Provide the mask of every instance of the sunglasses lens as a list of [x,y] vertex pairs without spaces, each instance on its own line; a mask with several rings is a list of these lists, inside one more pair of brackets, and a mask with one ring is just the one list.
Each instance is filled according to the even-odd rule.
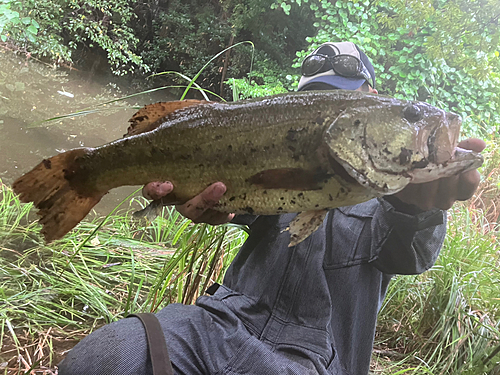
[[340,75],[346,77],[355,77],[359,75],[360,71],[360,61],[356,58],[352,56],[344,55],[339,55],[332,59],[332,64],[335,72]]
[[316,74],[324,65],[326,60],[325,57],[317,55],[311,55],[304,60],[302,66],[302,75],[305,76],[310,76]]

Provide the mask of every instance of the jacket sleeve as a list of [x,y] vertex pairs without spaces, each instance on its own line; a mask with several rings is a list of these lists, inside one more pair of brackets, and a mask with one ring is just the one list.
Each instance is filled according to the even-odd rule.
[[410,208],[394,199],[380,198],[379,203],[372,220],[372,232],[379,240],[373,243],[379,249],[374,249],[375,257],[372,264],[384,273],[393,274],[419,274],[431,268],[436,261],[442,247],[446,233],[446,211],[434,210],[424,212],[415,210],[412,214]]
[[258,217],[258,215],[244,214],[239,214],[241,215],[236,215],[231,221],[232,224],[246,225],[250,227],[255,221]]

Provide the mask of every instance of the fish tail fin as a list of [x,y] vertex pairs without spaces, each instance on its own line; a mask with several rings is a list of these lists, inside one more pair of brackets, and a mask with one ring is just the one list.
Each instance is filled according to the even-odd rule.
[[83,192],[78,191],[70,184],[70,180],[78,176],[79,166],[78,159],[85,155],[89,149],[82,148],[65,152],[44,160],[29,172],[17,179],[13,185],[14,192],[18,194],[21,201],[26,203],[31,202],[39,209],[38,213],[41,217],[39,221],[43,226],[42,233],[48,243],[62,237],[78,224],[100,200],[106,192],[91,191],[88,189]]

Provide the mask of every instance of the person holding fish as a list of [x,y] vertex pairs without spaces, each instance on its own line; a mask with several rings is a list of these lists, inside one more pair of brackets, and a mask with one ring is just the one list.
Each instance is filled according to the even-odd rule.
[[[133,317],[109,324],[91,334],[70,351],[59,367],[59,375],[192,374],[323,374],[362,375],[368,373],[378,313],[393,274],[413,275],[421,273],[433,266],[439,254],[446,232],[446,211],[456,201],[471,198],[479,183],[479,174],[472,163],[472,169],[454,175],[412,183],[394,194],[371,199],[363,203],[326,210],[310,235],[290,247],[290,227],[297,216],[294,212],[277,215],[237,215],[217,210],[227,190],[224,182],[216,182],[187,202],[177,206],[178,211],[195,222],[203,222],[215,225],[231,221],[248,225],[251,233],[229,268],[222,285],[214,285],[192,306],[170,304],[156,314],[158,324],[146,334],[140,319]],[[365,92],[370,97],[378,97],[373,66],[361,49],[351,42],[324,43],[303,61],[299,91],[322,90],[348,90]],[[397,156],[387,160],[403,164],[412,162],[427,174],[438,173],[443,146],[438,147],[431,142],[449,143],[454,149],[458,133],[444,136],[437,129],[425,146],[430,156],[424,162],[413,160],[415,152],[402,148]],[[144,197],[157,200],[177,194],[172,182],[153,182],[143,188]],[[390,149],[371,139],[362,147],[380,148],[369,161],[382,166]],[[457,152],[482,152],[486,144],[477,138],[459,142]],[[425,109],[411,105],[403,111],[408,122],[417,121]],[[376,184],[378,171],[366,171],[357,168],[361,183]],[[290,180],[285,172],[277,182],[262,175],[253,178],[261,184],[283,184]],[[165,341],[169,356],[163,356],[159,366],[153,351],[161,347]],[[395,170],[391,178],[401,178]],[[428,168],[429,161],[435,164],[433,169]],[[375,130],[374,139],[380,134]]]

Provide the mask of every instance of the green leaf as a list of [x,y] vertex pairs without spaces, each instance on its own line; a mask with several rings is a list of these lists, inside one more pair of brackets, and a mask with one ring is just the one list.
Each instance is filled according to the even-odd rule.
[[29,27],[28,25],[27,31],[32,34],[35,35],[37,34],[38,30],[34,25],[30,25]]

